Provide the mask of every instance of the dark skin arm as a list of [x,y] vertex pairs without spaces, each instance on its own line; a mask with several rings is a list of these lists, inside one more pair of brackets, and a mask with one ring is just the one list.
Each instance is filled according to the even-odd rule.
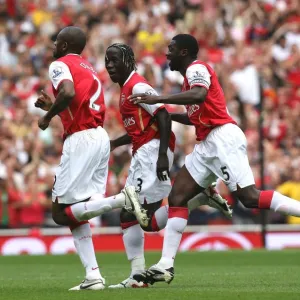
[[51,99],[49,95],[42,90],[41,91],[41,95],[40,95],[35,103],[35,107],[38,107],[45,111],[49,111],[52,105],[53,104]]
[[45,116],[40,119],[38,123],[39,127],[43,130],[45,130],[49,125],[49,124],[53,117],[57,115],[68,107],[72,100],[75,95],[75,91],[73,82],[69,81],[63,81],[60,85],[59,87],[58,94],[56,98],[54,103],[51,106]]
[[204,102],[206,98],[207,92],[207,90],[203,87],[196,86],[189,90],[178,94],[170,95],[164,95],[158,96],[143,94],[136,94],[132,95],[129,97],[130,101],[134,103],[134,104],[143,103],[151,105],[158,103],[168,104],[183,105],[187,105],[198,104]]
[[111,140],[110,143],[110,148],[112,152],[115,148],[125,145],[130,144],[132,141],[131,137],[126,133],[126,134],[114,140]]
[[170,176],[169,171],[169,162],[167,154],[167,151],[169,146],[169,142],[171,134],[171,117],[165,108],[163,108],[158,111],[155,116],[158,123],[159,130],[160,134],[160,138],[159,155],[157,163],[157,176],[160,181],[165,181],[169,178],[166,175]]
[[190,120],[187,113],[170,113],[171,117],[172,121],[173,121],[186,125],[193,125]]

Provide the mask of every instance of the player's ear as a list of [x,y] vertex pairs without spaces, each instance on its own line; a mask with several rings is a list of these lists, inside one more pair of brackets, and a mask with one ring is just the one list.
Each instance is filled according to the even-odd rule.
[[62,48],[65,52],[68,48],[68,43],[66,42],[64,42],[62,46]]
[[187,56],[188,54],[188,50],[186,49],[182,49],[180,52],[181,56]]

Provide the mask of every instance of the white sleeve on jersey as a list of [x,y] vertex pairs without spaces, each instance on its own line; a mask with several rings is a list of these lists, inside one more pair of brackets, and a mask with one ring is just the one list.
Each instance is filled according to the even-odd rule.
[[[132,94],[137,94],[142,93],[150,95],[157,95],[158,97],[158,94],[149,84],[142,82],[135,84],[132,90]],[[163,104],[147,105],[149,104],[139,103],[140,106],[146,110],[149,114],[153,116],[160,107],[164,106]]]
[[187,68],[186,75],[186,77],[191,88],[195,86],[201,86],[207,89],[209,89],[211,82],[210,78],[211,76],[208,70],[205,65],[199,64],[194,64]]
[[57,90],[58,87],[60,83],[64,80],[69,80],[73,82],[73,80],[69,67],[63,62],[59,61],[55,61],[51,63],[49,69],[49,76],[51,80],[53,87]]

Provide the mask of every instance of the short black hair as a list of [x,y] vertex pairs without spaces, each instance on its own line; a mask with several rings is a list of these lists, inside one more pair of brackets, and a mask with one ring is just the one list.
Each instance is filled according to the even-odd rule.
[[68,26],[61,30],[59,34],[64,41],[68,43],[69,49],[73,51],[74,53],[79,54],[83,51],[86,45],[87,40],[86,35],[81,28],[73,26]]
[[118,49],[120,50],[122,54],[122,58],[123,62],[128,69],[132,71],[136,71],[137,69],[136,63],[133,50],[132,49],[129,45],[121,43],[117,43],[110,45],[107,49],[107,50],[113,47]]
[[192,35],[186,34],[179,34],[175,36],[174,36],[172,40],[176,41],[176,45],[180,50],[185,49],[187,49],[189,54],[192,58],[197,58],[199,47],[197,40]]

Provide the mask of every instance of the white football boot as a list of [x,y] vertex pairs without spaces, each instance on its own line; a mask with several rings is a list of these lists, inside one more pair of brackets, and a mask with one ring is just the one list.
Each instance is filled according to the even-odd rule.
[[207,204],[208,205],[221,211],[227,218],[231,219],[232,217],[232,210],[226,199],[223,199],[218,193],[215,188],[214,189],[215,184],[213,184],[210,186],[202,192],[208,196],[209,200]]
[[139,196],[136,192],[134,186],[126,186],[121,192],[125,194],[125,204],[124,208],[129,212],[135,215],[136,218],[140,225],[144,226],[142,227],[147,227],[149,222],[149,219],[147,215],[147,211],[142,207],[139,200]]
[[128,278],[126,279],[120,283],[115,285],[111,285],[108,287],[114,289],[125,288],[147,288],[148,286],[149,285],[143,282],[139,282],[135,280],[132,278]]
[[69,289],[69,291],[75,291],[92,290],[101,290],[105,288],[105,279],[101,277],[97,279],[89,280],[87,279],[83,280],[81,284]]
[[148,284],[148,283],[152,285],[157,282],[165,282],[169,284],[171,283],[174,278],[174,268],[172,267],[168,269],[164,269],[160,267],[157,265],[153,265],[148,269],[143,272],[142,273],[133,275],[133,277],[136,281],[141,282]]

